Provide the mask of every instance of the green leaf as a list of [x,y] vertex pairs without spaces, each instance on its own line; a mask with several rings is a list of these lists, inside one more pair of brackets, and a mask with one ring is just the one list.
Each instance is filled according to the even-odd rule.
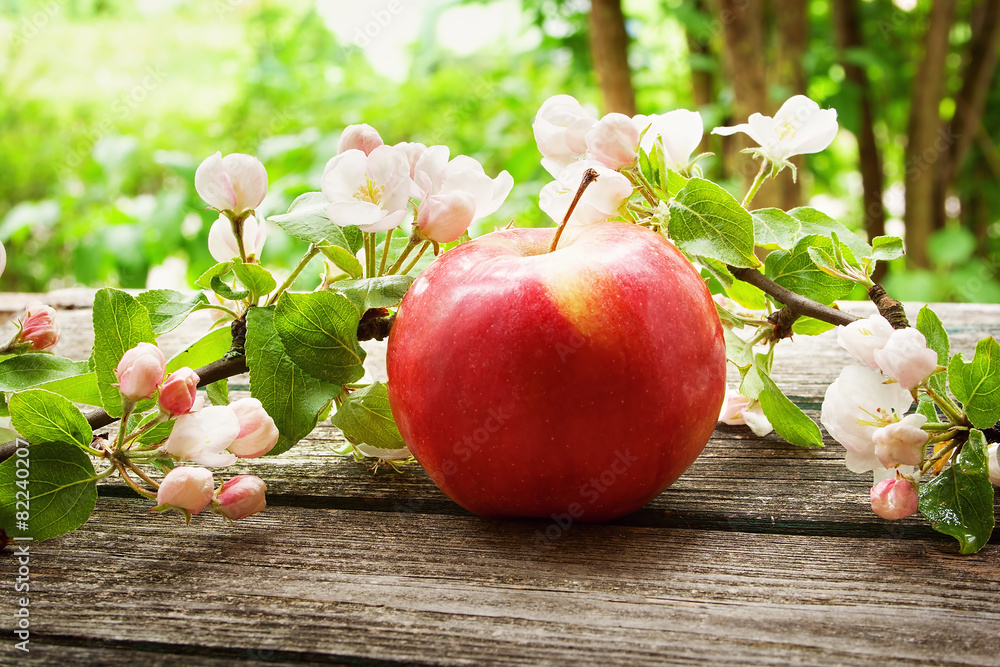
[[965,412],[973,426],[983,429],[992,427],[1000,418],[1000,344],[992,337],[982,339],[977,343],[975,355],[971,362],[965,362],[962,354],[956,354],[952,359],[948,369],[948,379],[952,392],[958,400],[964,404]]
[[792,330],[794,334],[803,335],[817,335],[833,329],[837,326],[811,317],[801,316],[793,324]]
[[386,449],[398,449],[405,446],[390,409],[386,386],[378,381],[368,386],[350,393],[344,400],[331,422],[340,429],[351,443],[365,443],[375,447]]
[[280,433],[279,441],[269,455],[277,455],[287,450],[315,428],[319,413],[325,409],[328,402],[341,391],[341,387],[323,382],[308,375],[288,356],[274,325],[275,307],[256,307],[249,310],[247,316],[247,337],[246,350],[249,369],[251,395],[261,401],[264,408],[274,421]]
[[872,248],[852,231],[842,224],[818,210],[808,207],[800,207],[788,211],[788,214],[801,224],[800,239],[805,236],[816,235],[829,237],[831,233],[836,233],[841,242],[849,248],[854,257],[868,257],[872,255]]
[[[950,351],[950,342],[949,337],[940,319],[933,310],[924,305],[919,312],[916,322],[916,329],[925,337],[928,348],[936,352],[938,356],[938,365],[948,367]],[[937,393],[942,396],[946,395],[946,372],[933,374],[929,381],[930,387]]]
[[8,392],[17,391],[37,386],[52,381],[87,373],[89,369],[86,361],[78,362],[66,358],[44,353],[28,353],[10,357],[0,362],[0,391]]
[[[10,537],[30,537],[37,542],[69,533],[87,521],[96,504],[96,475],[90,457],[77,446],[64,443],[46,443],[25,448],[29,456],[23,457],[16,454],[0,464],[0,527]],[[24,500],[23,491],[16,483],[27,478],[29,512],[27,528],[23,529],[17,517],[17,500]],[[26,478],[17,476],[18,470],[29,470],[30,474]],[[24,468],[24,460],[30,461]]]
[[987,443],[983,432],[974,429],[951,466],[930,481],[921,485],[919,491],[919,510],[936,531],[953,537],[959,541],[961,554],[975,553],[987,544],[994,526],[994,492],[988,473]]
[[929,423],[934,423],[939,422],[940,418],[937,411],[934,401],[930,397],[923,393],[919,398],[916,413],[923,415]]
[[173,330],[183,322],[189,314],[208,302],[207,298],[202,292],[186,295],[173,290],[161,289],[147,291],[139,294],[136,298],[148,311],[154,334],[158,336]]
[[214,293],[223,299],[238,301],[245,299],[250,295],[250,289],[237,290],[226,283],[221,277],[216,276],[211,278],[210,283],[210,287]]
[[293,201],[287,213],[269,217],[268,220],[277,224],[291,236],[319,245],[325,242],[346,249],[354,256],[363,245],[363,233],[356,227],[341,227],[330,221],[325,212],[329,202],[321,192],[310,192],[300,196]]
[[[138,442],[142,444],[158,444],[165,441],[169,436],[177,420],[170,420],[157,424],[144,433],[138,438]],[[151,413],[150,418],[155,417],[157,413]]]
[[[122,291],[105,288],[98,291],[95,296],[93,308],[93,328],[95,335],[93,353],[99,388],[104,408],[111,417],[121,417],[121,396],[116,387],[117,381],[115,370],[124,353],[142,342],[155,344],[155,339],[148,311],[133,297]],[[149,402],[142,402],[138,408],[142,411]]]
[[12,427],[33,444],[60,442],[85,447],[89,446],[93,439],[93,431],[83,414],[68,400],[54,393],[39,389],[31,389],[13,394],[9,403]]
[[767,305],[767,298],[765,293],[757,287],[743,281],[738,280],[734,280],[733,285],[726,290],[727,295],[743,307],[752,310],[764,310]]
[[89,373],[68,377],[40,384],[37,388],[46,390],[60,395],[74,403],[95,406],[102,406],[101,394],[99,390],[96,371]]
[[872,239],[872,253],[871,258],[876,261],[891,261],[903,256],[905,253],[902,239],[894,236],[880,236]]
[[723,330],[727,354],[727,359],[733,363],[736,367],[741,368],[753,363],[753,350],[748,342],[734,333],[730,327],[724,327]]
[[339,281],[331,285],[331,289],[345,296],[362,313],[371,308],[388,308],[397,306],[405,294],[410,284],[414,281],[414,277],[410,275],[392,275],[368,279]]
[[823,447],[822,437],[818,426],[797,406],[784,395],[771,378],[768,373],[764,372],[758,363],[756,367],[756,372],[763,386],[758,398],[764,413],[774,428],[776,433],[792,444],[805,447]]
[[362,265],[355,255],[348,250],[338,246],[324,243],[318,247],[321,252],[336,266],[352,278],[356,279],[362,277],[364,271]]
[[357,341],[357,329],[360,319],[360,311],[342,294],[330,292],[315,292],[306,294],[285,292],[280,297],[274,314],[273,323],[287,354],[298,366],[318,380],[340,385],[357,381],[364,375],[363,362],[365,355]]
[[166,371],[170,373],[183,367],[188,367],[196,369],[223,358],[232,346],[232,336],[230,327],[225,327],[212,330],[200,339],[176,354],[167,362]]
[[710,257],[737,267],[756,267],[761,264],[754,254],[754,230],[752,217],[731,195],[715,183],[699,178],[692,178],[669,203],[670,211],[669,234],[676,244],[689,255]]
[[[724,290],[729,290],[732,286],[735,280],[725,264],[714,259],[703,257],[698,257],[695,261],[703,266],[708,275],[714,278]],[[702,277],[706,277],[704,272]]]
[[212,279],[224,277],[232,271],[234,263],[231,259],[227,261],[218,263],[207,270],[195,281],[196,285],[205,289],[212,289]]
[[234,262],[233,271],[239,281],[250,293],[254,304],[262,296],[266,295],[276,289],[277,285],[276,281],[268,270],[258,264],[245,264],[240,261]]
[[209,401],[214,405],[227,405],[230,403],[229,398],[229,390],[228,379],[224,378],[208,385],[206,390]]
[[850,280],[831,276],[816,265],[810,254],[810,248],[820,248],[833,255],[833,240],[826,236],[808,235],[798,241],[792,251],[772,251],[765,260],[765,274],[775,282],[805,297],[824,304],[828,304],[849,294],[855,284]]
[[801,234],[801,223],[783,210],[775,208],[757,209],[751,213],[753,221],[755,241],[756,245],[771,249],[777,249],[788,250],[794,247]]

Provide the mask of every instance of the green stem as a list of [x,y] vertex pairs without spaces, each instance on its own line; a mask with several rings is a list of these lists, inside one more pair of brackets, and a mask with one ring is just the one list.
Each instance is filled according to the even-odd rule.
[[400,272],[402,276],[406,274],[411,270],[412,270],[429,246],[431,242],[425,241],[415,257],[406,267],[405,269]]
[[638,188],[640,193],[654,209],[658,204],[659,200],[653,192],[651,187],[640,170],[638,168],[621,171],[630,181],[634,186]]
[[126,464],[128,467],[130,469],[141,477],[145,481],[155,488],[159,490],[159,483],[152,479],[141,470],[134,462],[128,461]]
[[112,474],[116,469],[117,471],[117,466],[112,462],[107,469],[97,474],[95,480],[103,479],[107,477]]
[[747,193],[741,205],[743,208],[748,209],[748,206],[766,178],[767,169],[769,164],[768,160],[764,159],[760,169],[750,189]]
[[417,245],[426,242],[415,234],[410,237],[407,247],[405,247],[400,256],[388,270],[385,275],[391,275],[396,273],[399,269],[403,262]]
[[239,254],[242,262],[246,264],[246,254],[242,236],[243,234],[243,224],[245,220],[245,216],[231,216],[227,214],[230,220],[232,229],[237,243]]
[[382,275],[384,274],[390,247],[391,240],[396,228],[392,228],[386,233],[386,237],[384,242],[382,255],[379,267],[378,275]]
[[121,418],[119,430],[117,436],[116,447],[116,451],[121,451],[124,445],[126,437],[126,430],[129,418],[136,406],[136,402],[134,401],[123,398],[122,403],[123,413]]
[[920,468],[921,475],[925,473],[937,463],[945,457],[950,455],[953,450],[957,447],[958,441],[952,438],[952,442],[934,456],[923,463]]
[[934,401],[937,405],[954,424],[959,425],[966,425],[966,420],[964,415],[958,408],[947,396],[941,397],[928,385],[924,387],[926,392]]
[[267,306],[274,305],[281,294],[288,290],[311,260],[320,252],[316,244],[311,244],[306,252],[294,268],[292,272],[271,296],[266,303]]
[[152,500],[156,501],[157,495],[141,487],[129,476],[125,465],[119,462],[115,462],[121,476],[128,486],[141,495]]
[[231,309],[220,304],[206,304],[201,306],[200,310],[211,309],[218,310],[228,315],[234,319],[239,319],[239,315]]
[[157,415],[155,418],[138,428],[126,437],[126,441],[133,441],[140,436],[145,433],[158,424],[165,421],[170,418],[161,411]]

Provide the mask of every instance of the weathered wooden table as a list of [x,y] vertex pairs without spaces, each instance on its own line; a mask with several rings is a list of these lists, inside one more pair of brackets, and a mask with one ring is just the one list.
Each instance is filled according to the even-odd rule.
[[[493,521],[472,516],[441,494],[416,464],[401,474],[379,471],[330,454],[342,436],[327,424],[285,455],[240,465],[267,480],[268,510],[227,529],[213,514],[198,515],[187,528],[178,515],[149,514],[150,503],[115,482],[100,485],[97,510],[87,524],[62,538],[31,545],[31,653],[15,652],[11,629],[16,563],[9,550],[1,556],[4,643],[0,663],[221,665],[242,662],[278,664],[668,664],[706,662],[733,664],[1000,664],[1000,540],[996,536],[977,556],[958,556],[956,544],[915,518],[892,523],[880,520],[868,507],[870,477],[850,474],[843,464],[843,449],[831,440],[823,451],[798,449],[773,436],[757,438],[744,427],[720,426],[702,456],[674,486],[639,512],[611,524],[567,526],[541,520]],[[782,342],[777,351],[776,379],[810,413],[817,419],[822,393],[850,358],[828,335]],[[1000,306],[941,305],[937,309],[952,334],[953,349],[971,353],[978,338],[1000,332]],[[86,359],[91,343],[89,296],[67,291],[47,297],[63,310],[61,354]],[[195,338],[193,325],[160,341],[168,355]],[[3,295],[0,317],[14,315],[28,297]],[[853,313],[872,313],[869,304],[845,304]],[[369,356],[378,366],[379,347]]]

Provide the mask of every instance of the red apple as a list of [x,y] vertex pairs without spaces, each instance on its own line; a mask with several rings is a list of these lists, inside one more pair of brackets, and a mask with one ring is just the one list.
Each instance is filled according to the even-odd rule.
[[390,404],[404,441],[437,485],[457,503],[486,517],[567,517],[581,521],[609,520],[636,510],[672,484],[700,454],[714,430],[725,393],[726,358],[723,331],[708,289],[690,262],[664,237],[633,224],[611,222],[567,229],[556,251],[548,253],[555,229],[511,229],[489,234],[446,253],[413,283],[402,302],[389,338],[387,365]]

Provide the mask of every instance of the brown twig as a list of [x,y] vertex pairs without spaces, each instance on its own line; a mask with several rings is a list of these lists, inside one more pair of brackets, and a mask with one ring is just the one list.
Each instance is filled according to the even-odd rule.
[[889,296],[881,284],[876,283],[869,289],[868,294],[871,300],[877,307],[881,315],[891,324],[894,329],[903,329],[909,327],[909,322],[901,302]]
[[788,308],[790,312],[800,316],[808,316],[835,325],[846,325],[860,318],[835,308],[829,307],[802,296],[772,281],[759,271],[749,268],[728,266],[729,270],[734,277],[757,287]]

